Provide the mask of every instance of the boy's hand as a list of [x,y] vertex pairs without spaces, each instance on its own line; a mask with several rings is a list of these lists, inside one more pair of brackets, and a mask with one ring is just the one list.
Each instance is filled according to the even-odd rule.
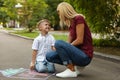
[[34,70],[34,68],[35,64],[31,62],[30,65],[30,70]]
[[55,50],[57,49],[53,46],[51,46],[52,50],[56,51]]

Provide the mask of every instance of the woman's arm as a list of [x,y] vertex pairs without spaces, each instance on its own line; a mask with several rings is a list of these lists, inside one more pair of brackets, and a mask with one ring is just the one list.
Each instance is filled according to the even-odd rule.
[[72,42],[72,37],[70,35],[70,33],[69,33],[67,42],[70,43]]
[[84,39],[84,24],[78,24],[76,27],[76,33],[77,37],[71,44],[75,46],[82,44]]

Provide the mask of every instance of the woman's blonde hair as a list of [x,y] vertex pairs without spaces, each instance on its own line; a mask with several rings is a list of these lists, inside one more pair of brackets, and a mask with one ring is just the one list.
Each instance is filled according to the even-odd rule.
[[57,10],[59,15],[60,21],[60,25],[61,27],[66,26],[70,27],[71,21],[75,16],[79,15],[84,16],[82,14],[78,14],[70,4],[66,2],[62,2],[57,6]]

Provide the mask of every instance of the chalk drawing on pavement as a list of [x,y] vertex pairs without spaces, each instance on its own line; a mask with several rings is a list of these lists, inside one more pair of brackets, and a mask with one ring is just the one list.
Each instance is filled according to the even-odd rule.
[[30,69],[18,68],[19,69],[8,68],[10,69],[0,70],[0,73],[5,77],[9,78],[13,78],[26,79],[30,79],[34,80],[32,79],[38,80],[36,79],[42,80],[46,80],[50,77],[56,74],[52,73],[54,74],[46,73],[39,73],[33,70],[34,71],[28,70]]

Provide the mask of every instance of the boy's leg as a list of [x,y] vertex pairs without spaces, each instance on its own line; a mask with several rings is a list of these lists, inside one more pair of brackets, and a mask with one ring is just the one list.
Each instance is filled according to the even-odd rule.
[[35,68],[37,71],[42,73],[47,71],[47,68],[44,62],[43,60],[43,62],[39,61],[40,62],[36,62]]
[[47,62],[47,68],[49,73],[54,73],[55,71],[55,67],[53,63],[49,62]]

